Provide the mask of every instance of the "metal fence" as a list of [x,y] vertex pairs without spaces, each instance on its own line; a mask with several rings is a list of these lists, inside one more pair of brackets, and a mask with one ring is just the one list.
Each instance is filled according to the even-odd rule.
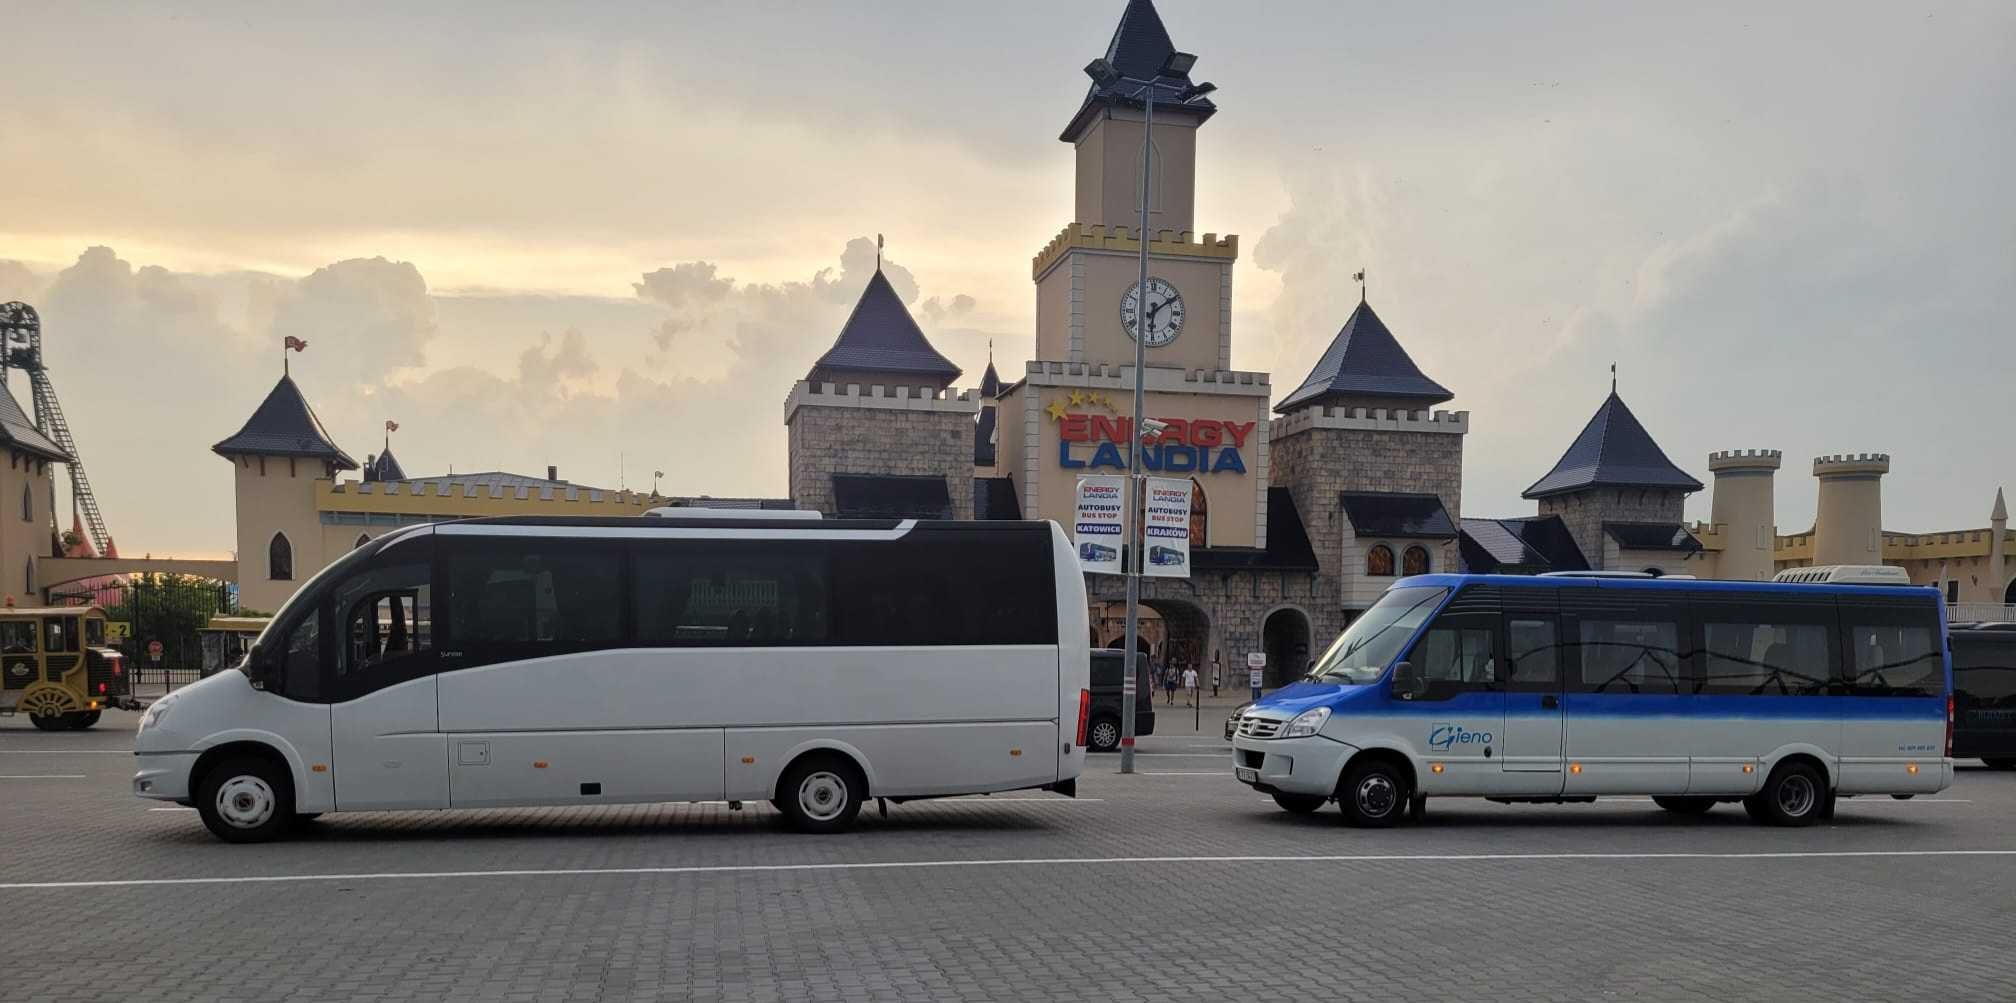
[[1989,603],[1955,603],[1948,606],[1948,622],[2016,622],[2016,605]]
[[50,590],[52,602],[92,602],[104,609],[108,620],[108,643],[125,654],[136,692],[164,692],[200,679],[204,658],[201,630],[213,615],[240,613],[235,584],[183,575],[150,574],[125,576]]

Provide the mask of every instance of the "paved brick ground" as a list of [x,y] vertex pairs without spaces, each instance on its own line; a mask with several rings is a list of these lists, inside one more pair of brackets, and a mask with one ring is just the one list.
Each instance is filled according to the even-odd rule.
[[[1641,800],[1556,808],[1434,802],[1426,825],[1374,833],[1342,828],[1333,812],[1293,818],[1229,779],[1209,706],[1200,737],[1170,722],[1143,745],[1139,777],[1116,777],[1112,757],[1098,757],[1077,802],[1038,794],[907,804],[843,837],[807,838],[780,831],[768,806],[737,813],[718,805],[329,817],[293,843],[239,848],[213,842],[190,811],[155,811],[127,794],[133,714],[112,714],[90,734],[43,734],[0,718],[0,882],[294,876],[286,881],[0,890],[1,998],[195,1000],[447,999],[958,1000],[1660,999],[2016,999],[2006,954],[2016,856],[1738,856],[1986,850],[2016,855],[2016,775],[1971,770],[1937,799],[1844,802],[1835,825],[1808,830],[1763,830],[1728,808],[1698,820],[1672,819]],[[1563,854],[1695,854],[1657,859]]]

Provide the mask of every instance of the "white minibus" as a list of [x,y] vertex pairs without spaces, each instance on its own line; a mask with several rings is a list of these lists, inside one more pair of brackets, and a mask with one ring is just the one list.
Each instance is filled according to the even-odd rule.
[[241,665],[171,694],[148,709],[136,739],[136,795],[194,806],[212,832],[232,843],[274,839],[297,820],[324,812],[768,799],[796,829],[822,833],[849,828],[865,799],[901,800],[1024,789],[1073,794],[1084,760],[1089,655],[1084,582],[1070,541],[1055,523],[774,519],[677,510],[644,519],[493,518],[408,527],[373,540],[319,572],[284,606]]
[[1428,797],[1468,796],[1513,803],[1584,803],[1605,795],[1646,795],[1668,812],[1693,816],[1734,801],[1767,825],[1809,825],[1831,817],[1838,797],[1885,795],[1903,798],[1940,791],[1953,783],[1953,688],[1943,604],[1931,588],[1597,577],[1427,575],[1399,580],[1346,630],[1303,681],[1271,694],[1242,713],[1234,741],[1234,775],[1293,812],[1313,812],[1334,799],[1352,824],[1383,827],[1422,810]]

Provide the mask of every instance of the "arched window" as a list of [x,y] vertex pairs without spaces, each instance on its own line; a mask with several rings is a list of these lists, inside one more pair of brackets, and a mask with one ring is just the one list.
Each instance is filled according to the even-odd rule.
[[293,557],[291,544],[284,534],[276,532],[269,544],[269,580],[288,581],[293,579]]
[[1190,503],[1189,544],[1194,550],[1207,547],[1209,514],[1207,498],[1201,484],[1196,478],[1191,478],[1192,484]]
[[353,544],[353,549],[360,548],[370,541],[368,534],[360,533]]
[[1373,577],[1390,577],[1394,575],[1394,556],[1391,548],[1382,543],[1371,548],[1366,557],[1366,575]]
[[1407,548],[1403,555],[1402,573],[1406,576],[1424,575],[1430,572],[1430,561],[1428,551],[1423,546],[1415,545]]
[[32,556],[24,564],[24,595],[32,595],[34,591],[34,562]]
[[2016,580],[2012,580],[2006,588],[2004,596],[2004,604],[2016,605]]
[[32,481],[23,484],[22,499],[22,517],[24,521],[32,522],[34,518],[33,509],[33,502]]

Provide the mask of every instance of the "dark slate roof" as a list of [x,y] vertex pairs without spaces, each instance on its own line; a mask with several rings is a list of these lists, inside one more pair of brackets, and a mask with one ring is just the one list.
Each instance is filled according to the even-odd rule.
[[1634,550],[1658,550],[1688,552],[1702,551],[1703,546],[1683,524],[1670,523],[1604,522],[1603,531],[1623,549]]
[[682,496],[667,499],[668,507],[682,507],[733,510],[796,510],[796,504],[790,499],[739,497]]
[[213,452],[226,456],[245,455],[265,455],[316,458],[332,462],[340,469],[356,469],[359,465],[335,444],[290,377],[284,375],[239,432],[213,446]]
[[1459,552],[1466,571],[1473,573],[1536,574],[1549,571],[1588,571],[1588,565],[1561,517],[1551,516],[1508,519],[1462,519]]
[[1628,487],[1677,489],[1688,492],[1697,491],[1704,485],[1673,465],[1614,389],[1550,472],[1523,492],[1524,498],[1533,499],[1595,487]]
[[1195,97],[1177,106],[1182,91],[1192,83],[1188,75],[1170,76],[1159,72],[1175,47],[1151,0],[1129,0],[1103,57],[1125,78],[1108,85],[1092,84],[1083,103],[1059,137],[1063,142],[1074,142],[1103,109],[1115,106],[1140,107],[1144,105],[1145,86],[1152,84],[1157,114],[1178,113],[1188,115],[1200,124],[1217,110],[1207,97]]
[[998,416],[998,408],[991,406],[983,406],[980,410],[975,423],[973,457],[975,466],[992,467],[996,461],[996,444],[994,440]]
[[363,468],[363,480],[368,482],[375,481],[402,481],[407,479],[401,466],[387,446],[386,450],[374,457],[368,456]]
[[952,518],[952,508],[948,484],[943,476],[852,475],[838,473],[832,477],[836,518],[932,518],[937,519]]
[[984,397],[990,399],[998,397],[1002,388],[1002,384],[990,355],[989,360],[981,381],[980,389]]
[[1367,303],[1361,302],[1344,324],[1307,378],[1274,409],[1283,414],[1300,407],[1318,405],[1336,397],[1391,397],[1398,403],[1425,406],[1449,401],[1454,394],[1422,372]]
[[51,461],[70,462],[72,457],[56,443],[37,428],[4,383],[0,381],[0,441],[11,447]]
[[1318,569],[1316,555],[1290,491],[1284,487],[1268,487],[1268,539],[1264,548],[1211,547],[1194,550],[1191,555],[1193,571],[1274,571],[1315,573]]
[[1438,496],[1431,494],[1370,492],[1340,492],[1340,501],[1356,535],[1362,537],[1452,538],[1458,535],[1457,527]]
[[979,520],[1021,520],[1020,501],[1012,480],[1007,477],[985,477],[973,479],[974,497],[974,519]]
[[818,382],[827,371],[864,371],[936,377],[947,385],[961,374],[962,370],[936,351],[930,344],[880,269],[872,276],[832,347],[813,364],[812,379]]

